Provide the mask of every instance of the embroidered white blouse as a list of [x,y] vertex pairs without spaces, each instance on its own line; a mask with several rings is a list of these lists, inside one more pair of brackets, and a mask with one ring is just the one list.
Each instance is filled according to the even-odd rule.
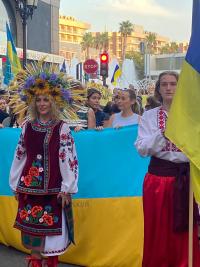
[[178,163],[183,162],[187,162],[189,161],[185,155],[171,142],[166,138],[165,138],[163,134],[165,130],[167,117],[167,112],[161,107],[157,107],[147,111],[145,111],[141,119],[138,130],[138,135],[137,139],[135,143],[136,148],[141,156],[153,156],[157,157],[161,159],[167,160]]
[[[61,191],[67,193],[76,193],[78,190],[77,184],[78,182],[78,170],[77,155],[75,146],[73,141],[71,146],[68,146],[66,138],[70,135],[70,140],[73,140],[70,130],[67,124],[63,123],[60,129],[60,141],[59,158],[59,162],[60,170],[62,177]],[[9,180],[10,186],[13,191],[16,191],[17,186],[23,170],[27,158],[26,153],[26,149],[24,145],[24,136],[26,129],[26,123],[22,129],[21,136],[20,134],[20,139],[16,148],[10,172],[10,176]]]

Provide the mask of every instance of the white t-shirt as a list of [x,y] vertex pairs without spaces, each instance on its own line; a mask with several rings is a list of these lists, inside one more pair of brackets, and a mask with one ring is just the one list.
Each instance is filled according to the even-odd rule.
[[134,114],[128,117],[124,117],[122,116],[122,112],[114,114],[114,118],[112,123],[112,127],[114,128],[118,126],[124,127],[122,126],[128,126],[136,124],[138,124],[139,119],[139,115],[134,113],[132,113]]

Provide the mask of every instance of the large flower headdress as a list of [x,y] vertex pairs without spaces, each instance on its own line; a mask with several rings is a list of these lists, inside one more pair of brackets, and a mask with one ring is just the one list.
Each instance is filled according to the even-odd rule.
[[26,71],[21,71],[16,75],[15,79],[9,88],[11,99],[10,104],[13,109],[15,114],[19,114],[21,117],[25,114],[28,107],[37,95],[46,95],[51,96],[53,100],[57,106],[62,112],[63,117],[69,119],[77,119],[76,110],[80,108],[80,106],[84,105],[86,95],[86,91],[79,82],[68,76],[64,73],[59,71],[57,68],[52,65],[48,66],[42,61],[42,62],[32,64],[27,66]]

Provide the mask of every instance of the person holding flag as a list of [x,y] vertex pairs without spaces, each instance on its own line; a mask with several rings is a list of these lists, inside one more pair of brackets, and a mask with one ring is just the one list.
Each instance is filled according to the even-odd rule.
[[[188,244],[189,200],[189,181],[190,177],[189,160],[170,140],[165,137],[165,132],[168,115],[176,89],[178,78],[178,74],[174,72],[168,71],[160,74],[158,80],[155,92],[162,104],[161,106],[148,111],[144,112],[139,126],[138,135],[135,145],[141,156],[151,156],[150,164],[143,185],[144,231],[144,238],[143,267],[188,267]],[[194,254],[193,261],[193,267],[200,267],[200,253],[198,241],[197,230],[198,209],[195,204],[195,216],[194,220],[193,237]]]

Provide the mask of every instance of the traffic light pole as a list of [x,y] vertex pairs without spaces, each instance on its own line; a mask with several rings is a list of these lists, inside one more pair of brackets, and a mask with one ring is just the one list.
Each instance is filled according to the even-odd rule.
[[104,52],[100,54],[100,76],[102,76],[103,86],[107,86],[106,83],[106,79],[108,76],[108,67],[109,57],[107,52],[105,50]]
[[106,86],[106,77],[104,76],[102,77],[103,81],[103,86]]

